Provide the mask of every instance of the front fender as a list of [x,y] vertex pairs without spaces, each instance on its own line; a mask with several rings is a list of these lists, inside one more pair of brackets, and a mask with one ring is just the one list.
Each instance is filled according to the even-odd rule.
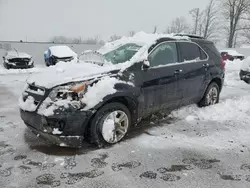
[[112,94],[105,96],[101,102],[96,105],[93,109],[98,109],[105,104],[111,101],[116,101],[114,100],[119,99],[126,98],[128,100],[132,100],[133,102],[137,104],[139,101],[138,99],[141,94],[141,92],[140,88],[134,86],[126,83],[119,83],[115,85],[116,92]]

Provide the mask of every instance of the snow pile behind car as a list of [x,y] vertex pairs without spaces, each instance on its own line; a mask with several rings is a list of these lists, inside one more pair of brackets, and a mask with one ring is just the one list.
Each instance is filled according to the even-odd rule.
[[250,57],[248,57],[242,62],[241,69],[241,70],[250,72]]

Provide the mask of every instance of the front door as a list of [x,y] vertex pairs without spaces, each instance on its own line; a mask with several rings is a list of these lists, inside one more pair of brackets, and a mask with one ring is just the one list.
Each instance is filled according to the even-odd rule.
[[171,109],[176,107],[179,105],[181,98],[181,94],[177,94],[178,80],[178,76],[181,71],[181,67],[178,63],[177,47],[175,42],[163,42],[156,46],[150,53],[148,57],[149,63],[150,63],[150,67],[146,69],[139,71],[135,77],[139,82],[135,82],[141,87],[142,93],[140,108],[142,110],[141,115],[145,116],[164,109]]
[[181,63],[183,68],[183,73],[180,78],[179,82],[180,86],[180,90],[182,91],[183,96],[182,105],[186,105],[194,103],[197,103],[201,96],[203,91],[204,91],[204,84],[206,77],[206,72],[209,67],[208,60],[207,62],[208,57],[206,53],[195,43],[189,42],[180,42],[179,41],[178,46],[180,50],[181,59]]

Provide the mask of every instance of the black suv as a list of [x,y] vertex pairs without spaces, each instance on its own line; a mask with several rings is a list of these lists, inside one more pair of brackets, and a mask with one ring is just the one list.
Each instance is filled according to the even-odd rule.
[[[20,108],[21,117],[27,126],[37,134],[62,146],[80,147],[84,139],[96,144],[100,147],[105,145],[114,144],[120,141],[127,134],[128,130],[138,124],[141,119],[159,111],[168,112],[174,109],[191,104],[197,104],[201,107],[212,105],[219,102],[219,96],[223,85],[224,77],[224,66],[220,54],[212,42],[200,37],[192,36],[183,36],[177,35],[174,37],[162,37],[158,38],[153,42],[144,46],[136,42],[134,44],[132,39],[127,43],[117,45],[117,47],[102,54],[107,61],[116,64],[127,63],[128,67],[121,66],[115,69],[108,71],[103,67],[106,71],[94,75],[75,81],[62,81],[56,85],[43,86],[41,80],[33,81],[28,81],[27,88],[20,99]],[[103,78],[107,76],[121,81],[115,82],[114,86],[115,92],[113,91],[107,94],[95,104],[87,108],[89,100],[81,100],[90,93],[91,88],[96,87]],[[53,107],[54,113],[40,113],[41,109],[47,108],[51,111],[50,107],[60,100],[68,101],[67,108],[65,103],[57,108]],[[133,63],[129,60],[134,59],[142,48],[146,49],[147,58]],[[29,104],[33,102],[35,107],[26,109],[24,104],[27,100]],[[95,90],[96,93],[109,88],[99,84],[100,88]]]

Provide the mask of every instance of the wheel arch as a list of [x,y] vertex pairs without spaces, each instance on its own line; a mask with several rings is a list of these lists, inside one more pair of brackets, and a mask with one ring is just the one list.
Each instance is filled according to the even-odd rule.
[[96,112],[104,106],[109,103],[117,102],[122,104],[126,106],[130,112],[131,114],[131,126],[133,127],[137,122],[138,116],[138,112],[137,108],[138,104],[136,101],[136,99],[131,96],[126,95],[122,95],[121,93],[118,95],[111,95],[105,98],[104,98],[103,102],[100,103],[94,107],[95,111],[95,112],[91,117],[89,120],[88,124],[85,129],[85,135],[88,134],[89,131],[88,131],[95,116]]
[[219,86],[219,90],[221,93],[222,87],[223,82],[221,78],[215,77],[217,78],[213,78],[210,82],[207,87],[209,87],[210,84],[214,82],[215,83]]

